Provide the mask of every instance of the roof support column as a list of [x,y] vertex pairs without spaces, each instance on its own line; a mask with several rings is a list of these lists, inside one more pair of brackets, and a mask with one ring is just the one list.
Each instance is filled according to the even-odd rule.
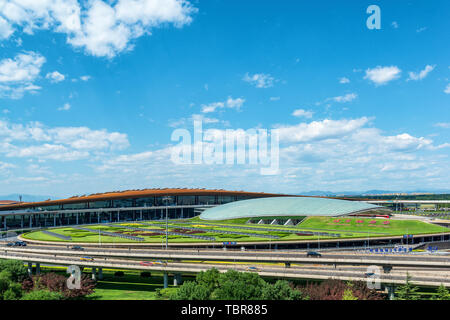
[[163,277],[163,283],[164,283],[163,287],[166,288],[168,287],[168,273],[166,272],[164,272]]

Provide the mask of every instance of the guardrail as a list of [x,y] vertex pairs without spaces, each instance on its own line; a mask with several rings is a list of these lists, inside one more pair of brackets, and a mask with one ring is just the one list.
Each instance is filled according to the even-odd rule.
[[[135,252],[131,251],[127,252],[109,251],[105,250],[99,251],[92,251],[86,250],[81,253],[85,255],[105,257],[149,258],[158,258],[172,260],[183,260],[222,261],[261,262],[284,263],[301,263],[339,265],[369,265],[413,267],[444,268],[450,267],[450,259],[446,257],[437,257],[433,259],[426,257],[422,258],[414,257],[408,260],[398,257],[386,255],[379,255],[359,256],[344,258],[325,257],[317,258],[313,258],[289,254],[282,255],[256,254],[246,254],[243,252],[234,252],[229,254],[225,252],[213,252],[209,254],[203,252],[191,253],[166,252],[162,250],[157,252]],[[3,247],[0,250],[4,251],[38,253],[47,254],[58,254],[72,256],[82,254],[78,251],[62,250],[53,250],[49,253],[49,249],[35,249],[23,247],[17,248]]]
[[[98,267],[116,269],[145,270],[151,270],[169,272],[197,273],[201,271],[207,271],[212,266],[199,266],[194,268],[189,266],[161,265],[144,266],[134,263],[101,261],[103,260],[90,261],[74,260],[51,259],[39,257],[23,256],[13,256],[5,254],[0,254],[0,258],[11,259],[40,263],[44,263],[60,265],[77,265],[87,267]],[[323,271],[305,273],[300,270],[296,271],[288,268],[277,270],[265,270],[262,268],[256,271],[262,276],[293,279],[336,279],[343,280],[366,281],[365,277],[346,274],[338,271],[330,271],[330,274],[323,274]],[[443,283],[446,287],[450,287],[450,282],[446,281],[448,279],[434,279],[435,281],[414,280],[414,276],[411,282],[416,285],[431,286],[439,286]],[[393,284],[404,284],[407,279],[395,279],[391,276],[383,274],[379,278],[380,283]],[[225,272],[231,269],[241,271],[245,271],[245,267],[241,267],[227,268],[219,266],[214,266],[221,272]]]

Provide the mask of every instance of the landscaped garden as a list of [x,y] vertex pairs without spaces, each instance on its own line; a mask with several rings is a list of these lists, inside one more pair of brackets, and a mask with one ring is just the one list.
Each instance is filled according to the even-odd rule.
[[[186,220],[171,220],[168,225],[168,237],[170,242],[224,242],[237,241],[244,242],[304,240],[371,237],[392,236],[399,236],[409,234],[423,234],[447,232],[447,228],[417,220],[400,220],[360,217],[306,217],[298,224],[294,226],[274,225],[247,223],[249,219],[240,219],[217,221],[203,221],[197,217]],[[161,243],[165,242],[165,221],[148,221],[128,222],[109,224],[94,224],[85,226],[81,229],[69,227],[52,228],[47,232],[39,231],[29,232],[22,235],[25,239],[46,241],[65,242],[107,243],[134,243],[138,242]]]

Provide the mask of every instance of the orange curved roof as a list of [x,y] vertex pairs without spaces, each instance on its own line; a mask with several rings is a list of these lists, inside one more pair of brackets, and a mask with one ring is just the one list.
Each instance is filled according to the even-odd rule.
[[0,200],[0,206],[5,205],[9,205],[18,203],[18,201],[10,200]]
[[188,195],[220,195],[229,196],[242,195],[266,197],[279,196],[286,196],[288,195],[259,192],[229,191],[221,189],[199,189],[177,188],[165,188],[159,189],[140,189],[120,191],[116,191],[101,193],[97,193],[88,195],[76,196],[64,199],[42,201],[36,202],[26,202],[2,205],[0,210],[12,209],[27,208],[34,206],[54,205],[92,201],[98,201],[115,199],[134,198],[153,196],[165,196]]

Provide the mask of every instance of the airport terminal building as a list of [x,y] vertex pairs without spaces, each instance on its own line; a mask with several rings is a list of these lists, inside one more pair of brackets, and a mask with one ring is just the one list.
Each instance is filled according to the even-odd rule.
[[17,202],[9,201],[0,203],[0,230],[23,229],[42,227],[51,227],[81,224],[164,219],[167,210],[169,219],[178,218],[188,218],[199,214],[207,208],[236,201],[258,198],[285,196],[278,194],[236,191],[197,189],[143,189],[111,192],[79,196],[58,200],[50,200],[39,202]]

